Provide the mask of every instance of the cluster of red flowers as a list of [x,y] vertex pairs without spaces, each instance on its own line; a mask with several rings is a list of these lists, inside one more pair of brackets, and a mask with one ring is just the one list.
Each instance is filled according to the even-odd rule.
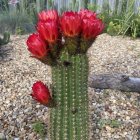
[[65,12],[61,15],[63,16],[59,16],[56,10],[49,10],[47,11],[43,11],[38,14],[38,18],[39,20],[37,24],[37,33],[30,35],[27,41],[28,50],[35,56],[33,57],[39,58],[37,59],[42,59],[47,56],[50,51],[52,48],[60,43],[61,45],[62,35],[65,39],[65,37],[75,38],[73,37],[79,37],[84,39],[87,40],[95,39],[103,30],[104,29],[104,25],[100,19],[98,19],[96,13],[93,12],[89,10],[82,10],[78,12],[68,11]]

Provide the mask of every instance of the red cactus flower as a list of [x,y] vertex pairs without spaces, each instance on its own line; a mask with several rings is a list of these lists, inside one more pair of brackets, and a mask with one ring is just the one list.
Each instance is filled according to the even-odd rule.
[[83,38],[87,40],[88,39],[94,39],[102,32],[104,28],[104,24],[103,24],[102,20],[98,19],[94,19],[96,20],[85,18],[87,19],[83,19],[82,28],[82,34]]
[[58,12],[55,10],[46,10],[48,11],[44,10],[38,14],[38,17],[40,21],[47,21],[49,19],[57,21],[58,19]]
[[38,58],[42,58],[46,56],[48,52],[47,45],[41,38],[39,35],[40,34],[34,33],[33,34],[29,36],[29,39],[28,37],[26,44],[27,42],[28,49],[34,56],[34,57]]
[[90,18],[95,19],[97,18],[97,14],[95,12],[85,9],[81,9],[79,12],[79,14],[81,18],[82,19],[87,18],[89,18],[92,19]]
[[37,82],[33,84],[32,91],[33,91],[31,95],[33,98],[34,99],[40,103],[46,106],[49,104],[52,99],[48,88],[43,82],[39,81],[37,81]]
[[49,20],[45,22],[38,22],[37,29],[42,38],[50,43],[55,43],[57,41],[58,37],[58,26],[57,22],[56,22],[52,20]]
[[71,37],[78,36],[81,30],[81,19],[77,12],[74,12],[70,11],[72,12],[66,11],[68,12],[64,12],[61,19],[61,24],[62,30],[64,34],[65,35]]

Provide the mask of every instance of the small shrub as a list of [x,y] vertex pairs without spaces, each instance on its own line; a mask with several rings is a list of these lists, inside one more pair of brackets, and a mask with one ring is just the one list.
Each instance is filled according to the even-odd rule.
[[99,124],[99,127],[102,128],[106,126],[107,125],[113,128],[117,128],[120,127],[121,123],[120,121],[114,119],[114,120],[107,119],[109,120],[105,119],[101,119],[98,124]]
[[91,11],[96,11],[101,10],[101,11],[98,16],[102,19],[106,26],[105,30],[103,31],[109,33],[111,35],[121,35],[125,36],[125,35],[133,37],[133,38],[140,37],[140,13],[137,13],[137,15],[134,11],[135,0],[127,1],[128,0],[123,0],[122,3],[121,11],[118,11],[118,7],[119,5],[118,0],[115,5],[115,10],[113,11],[112,12],[109,6],[108,1],[104,1],[104,3],[102,9],[95,3],[96,4],[90,4],[88,5],[88,9],[93,10]]
[[140,15],[138,16],[131,21],[131,27],[130,25],[131,34],[133,38],[140,37]]
[[121,30],[121,25],[117,23],[115,23],[112,21],[111,21],[108,26],[107,29],[107,33],[111,35],[118,35]]
[[0,15],[0,32],[3,33],[4,33],[5,30],[11,33],[11,34],[15,34],[18,27],[19,28],[23,31],[24,31],[24,35],[26,33],[33,32],[34,30],[34,26],[32,22],[29,18],[28,15],[19,13],[18,12],[14,14],[7,13],[3,13],[5,14]]
[[45,129],[45,125],[40,121],[36,122],[32,125],[34,131],[38,134],[39,134],[39,136],[43,139],[45,139],[46,132],[45,134],[46,130]]
[[8,43],[10,39],[10,34],[7,32],[6,32],[3,34],[3,38],[0,38],[0,46]]

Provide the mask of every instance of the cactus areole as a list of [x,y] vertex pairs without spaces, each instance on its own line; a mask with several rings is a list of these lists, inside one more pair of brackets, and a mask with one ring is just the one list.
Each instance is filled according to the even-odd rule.
[[50,108],[50,113],[48,136],[49,140],[89,140],[89,127],[88,94],[87,90],[88,88],[88,59],[86,53],[88,49],[94,41],[99,34],[103,31],[104,25],[94,12],[84,9],[78,12],[68,11],[59,16],[57,11],[53,10],[45,11],[40,12],[38,16],[39,20],[37,26],[37,33],[30,35],[27,41],[28,50],[30,51],[33,57],[50,66],[52,70],[52,86],[51,93],[47,86],[40,81],[37,81],[33,86],[33,91],[31,95],[37,101],[46,106]]

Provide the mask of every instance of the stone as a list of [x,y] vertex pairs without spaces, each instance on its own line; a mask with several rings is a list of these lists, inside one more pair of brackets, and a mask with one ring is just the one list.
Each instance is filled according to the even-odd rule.
[[119,135],[115,135],[114,137],[115,139],[119,139],[121,137]]
[[133,136],[128,134],[126,136],[127,140],[133,140]]
[[108,126],[105,126],[106,130],[111,132],[112,128]]
[[127,121],[131,119],[130,118],[129,116],[126,116],[126,119]]
[[18,138],[14,138],[14,140],[21,140]]

